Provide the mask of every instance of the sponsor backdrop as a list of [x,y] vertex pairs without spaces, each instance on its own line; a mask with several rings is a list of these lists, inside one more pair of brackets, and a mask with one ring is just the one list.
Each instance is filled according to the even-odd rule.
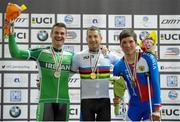
[[[14,3],[19,4],[17,5],[26,4],[28,9],[15,20],[15,29],[17,42],[20,48],[24,49],[49,45],[51,41],[50,32],[52,25],[57,22],[64,22],[68,28],[68,37],[65,48],[76,52],[81,50],[87,48],[86,37],[86,28],[92,25],[97,26],[101,29],[103,38],[103,45],[107,46],[110,50],[115,51],[121,57],[123,54],[119,46],[118,37],[123,28],[133,28],[138,35],[138,40],[140,33],[145,32],[156,31],[158,38],[158,43],[157,47],[161,89],[162,101],[162,121],[180,121],[180,40],[180,18],[179,1],[175,0],[171,1],[165,0],[148,0],[144,1],[140,0],[81,0],[72,1],[68,0],[54,0],[50,1],[46,0],[10,0]],[[35,120],[38,97],[39,92],[36,86],[37,70],[37,66],[35,62],[29,61],[16,60],[10,57],[7,40],[3,38],[2,30],[4,23],[4,14],[5,8],[9,0],[0,0],[0,78],[0,120],[6,121],[15,120]],[[81,85],[78,73],[72,75],[69,81],[71,103],[70,114],[70,120],[79,120],[80,112],[80,102],[81,94],[80,89]],[[122,104],[120,114],[119,116],[114,116],[113,111],[113,103],[112,106],[112,120],[122,120],[125,115],[128,99],[128,93],[126,93],[126,98],[124,104]],[[112,85],[109,90],[112,104],[113,93]]]

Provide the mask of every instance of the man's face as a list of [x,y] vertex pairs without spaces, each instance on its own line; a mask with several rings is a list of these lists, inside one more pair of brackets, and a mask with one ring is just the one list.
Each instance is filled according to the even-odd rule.
[[137,45],[134,39],[132,38],[134,37],[125,37],[127,38],[123,38],[121,41],[120,45],[122,49],[126,56],[127,55],[133,55],[136,50],[136,47]]
[[102,41],[102,37],[101,36],[97,30],[93,31],[88,31],[86,41],[87,39],[88,46],[90,51],[97,51],[95,50],[99,49],[101,41]]
[[52,40],[52,44],[54,48],[58,48],[57,49],[62,47],[67,36],[67,32],[65,28],[63,27],[54,27],[54,29],[52,31],[51,36]]

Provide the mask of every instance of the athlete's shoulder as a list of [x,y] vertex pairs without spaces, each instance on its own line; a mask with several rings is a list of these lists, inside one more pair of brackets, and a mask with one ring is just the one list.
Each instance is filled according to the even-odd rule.
[[122,67],[124,61],[123,60],[123,56],[120,60],[115,63],[114,67]]
[[74,54],[77,56],[81,56],[89,54],[88,53],[88,51],[87,50],[83,50]]
[[49,50],[50,48],[50,46],[45,46],[47,47],[41,46],[37,46],[33,48],[28,49],[31,51],[38,51]]
[[157,61],[155,56],[153,54],[144,52],[140,52],[142,58],[144,58],[148,61]]
[[73,52],[69,51],[63,51],[63,55],[73,56],[75,54]]

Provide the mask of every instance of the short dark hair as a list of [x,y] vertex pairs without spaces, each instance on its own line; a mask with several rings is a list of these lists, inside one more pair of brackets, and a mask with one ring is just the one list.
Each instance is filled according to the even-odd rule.
[[131,29],[123,29],[119,36],[120,43],[122,42],[120,41],[124,38],[129,37],[133,37],[133,38],[137,44],[137,36],[135,32]]
[[65,24],[63,23],[56,23],[52,26],[51,33],[52,33],[55,27],[62,27],[66,29],[67,31],[67,28]]
[[95,26],[92,26],[87,29],[87,34],[88,36],[88,32],[91,31],[98,31],[98,33],[101,37],[101,32],[99,28]]

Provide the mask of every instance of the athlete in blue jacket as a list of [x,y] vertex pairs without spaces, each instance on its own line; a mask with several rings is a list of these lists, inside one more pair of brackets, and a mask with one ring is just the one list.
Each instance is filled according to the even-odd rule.
[[[160,120],[160,110],[161,102],[160,93],[159,74],[157,62],[155,58],[152,54],[149,53],[139,52],[136,51],[137,42],[136,35],[133,30],[129,29],[125,29],[119,34],[120,45],[125,55],[124,56],[120,61],[115,64],[113,71],[113,75],[116,76],[123,76],[126,82],[127,87],[129,92],[130,98],[128,106],[128,118],[132,121],[149,120],[151,119],[156,120]],[[114,102],[116,105],[119,101],[119,98],[115,97]],[[149,91],[150,89],[150,95],[149,97],[148,86],[148,80],[150,84]],[[152,108],[152,112],[151,114],[151,109],[149,108]]]

